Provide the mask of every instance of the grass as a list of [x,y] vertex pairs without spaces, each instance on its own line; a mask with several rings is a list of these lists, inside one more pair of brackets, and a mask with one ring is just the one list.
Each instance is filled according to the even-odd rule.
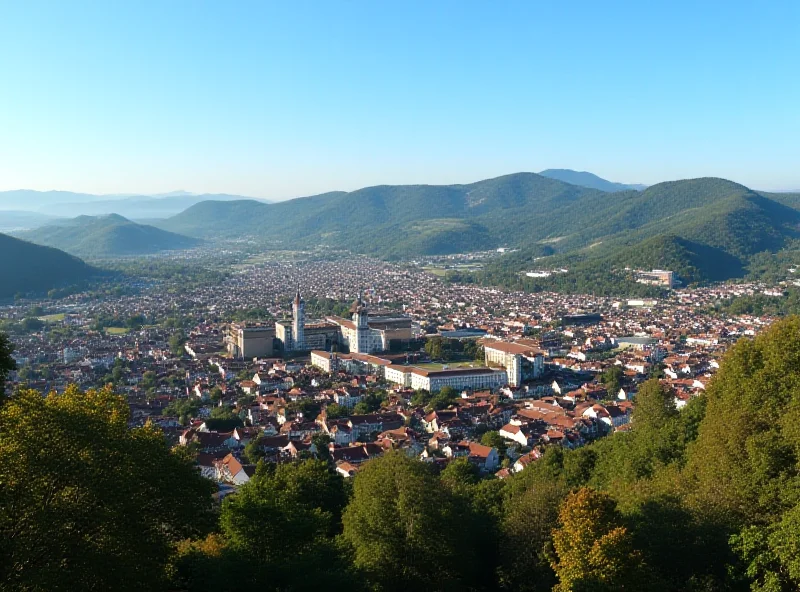
[[446,275],[447,270],[443,269],[444,268],[432,267],[424,267],[423,269],[427,272],[437,276],[442,277]]
[[38,317],[38,320],[45,322],[56,322],[63,321],[65,317],[65,313],[61,313],[57,314],[53,314]]
[[123,335],[129,332],[129,328],[119,327],[107,327],[105,330],[108,335]]

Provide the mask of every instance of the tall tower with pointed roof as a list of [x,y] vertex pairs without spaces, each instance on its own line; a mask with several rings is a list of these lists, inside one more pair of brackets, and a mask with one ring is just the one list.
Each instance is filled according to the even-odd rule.
[[298,350],[305,348],[304,326],[305,326],[305,313],[304,311],[305,305],[299,290],[298,288],[292,304],[292,311],[293,315],[292,326],[292,333],[294,344],[293,349]]

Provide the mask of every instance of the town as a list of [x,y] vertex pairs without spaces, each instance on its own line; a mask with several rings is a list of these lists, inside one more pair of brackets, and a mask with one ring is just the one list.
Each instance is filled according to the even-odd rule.
[[222,497],[252,478],[257,462],[280,463],[311,457],[331,459],[340,475],[351,478],[367,460],[397,449],[440,468],[463,456],[485,476],[502,479],[524,470],[553,445],[572,449],[628,428],[639,384],[654,376],[670,388],[679,409],[704,390],[727,348],[741,337],[754,335],[772,322],[772,317],[721,314],[714,306],[738,296],[760,294],[779,296],[784,288],[757,284],[730,284],[673,290],[662,300],[632,300],[549,293],[527,293],[448,283],[424,268],[351,255],[325,260],[294,258],[243,265],[223,281],[182,292],[163,282],[143,282],[100,300],[80,292],[58,300],[21,300],[0,309],[0,317],[15,347],[16,369],[7,386],[60,392],[73,383],[85,388],[110,385],[130,403],[132,425],[157,424],[173,444],[192,448],[200,472],[217,483]]

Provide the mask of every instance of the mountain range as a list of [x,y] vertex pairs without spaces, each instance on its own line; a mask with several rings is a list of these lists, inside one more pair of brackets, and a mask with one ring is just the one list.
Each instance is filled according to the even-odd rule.
[[66,220],[60,220],[36,229],[17,233],[17,237],[42,245],[54,247],[76,256],[94,258],[150,254],[162,251],[191,248],[201,243],[199,239],[183,236],[148,225],[135,223],[117,214],[100,216],[80,216]]
[[19,292],[42,292],[65,285],[74,284],[95,275],[98,271],[77,258],[57,249],[38,245],[0,233],[0,298],[8,298]]
[[[544,256],[571,256],[573,260],[637,259],[637,265],[658,267],[655,243],[667,247],[673,258],[681,254],[693,280],[740,276],[749,258],[757,253],[778,251],[800,237],[800,194],[759,192],[730,181],[713,177],[660,183],[644,189],[610,192],[570,184],[533,173],[518,173],[465,185],[374,186],[347,193],[337,192],[265,205],[254,201],[202,202],[173,217],[157,222],[159,227],[191,236],[207,237],[226,232],[232,236],[250,235],[277,239],[286,249],[316,245],[343,248],[389,258],[406,258],[508,247],[520,249],[515,255],[503,258],[503,264],[523,269]],[[642,260],[636,245],[656,236],[658,240],[646,244],[651,261]],[[701,260],[713,256],[715,261],[725,261],[724,269],[706,267]]]
[[609,181],[589,172],[581,171],[576,171],[569,169],[548,169],[538,173],[539,175],[558,180],[571,184],[593,189],[597,189],[607,192],[615,192],[631,190],[644,190],[648,186],[640,184],[624,184]]
[[103,215],[115,213],[127,217],[137,219],[162,218],[176,214],[197,203],[208,200],[223,201],[250,199],[239,195],[219,194],[195,194],[183,191],[177,191],[163,194],[149,195],[124,194],[120,195],[99,195],[58,191],[13,190],[0,192],[0,228],[10,226],[6,220],[8,210],[45,213],[52,216],[71,217],[78,215]]
[[[16,235],[84,257],[105,257],[191,247],[204,239],[253,237],[272,247],[291,249],[314,247],[340,248],[390,259],[402,259],[510,247],[515,251],[496,260],[487,271],[512,278],[520,271],[558,266],[586,270],[587,276],[598,277],[610,267],[667,268],[677,271],[685,281],[697,282],[743,276],[753,257],[798,248],[800,236],[800,193],[763,193],[724,179],[704,178],[666,182],[643,188],[616,190],[619,186],[589,174],[566,171],[577,185],[536,173],[518,173],[463,185],[383,185],[346,192],[333,192],[274,203],[243,199],[203,200],[168,218],[150,221],[152,225],[138,224],[118,215],[58,220],[42,228]],[[543,171],[561,175],[564,171]]]

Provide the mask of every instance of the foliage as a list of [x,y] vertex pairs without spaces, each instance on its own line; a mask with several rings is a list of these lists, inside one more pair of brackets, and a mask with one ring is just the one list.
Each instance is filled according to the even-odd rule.
[[559,581],[558,585],[553,588],[554,592],[572,592],[596,590],[621,590],[627,588],[636,589],[644,583],[637,571],[641,569],[639,554],[633,549],[630,532],[622,525],[622,519],[616,509],[614,501],[606,494],[587,488],[582,488],[567,497],[559,513],[559,525],[553,533],[553,542],[556,558],[553,566]]
[[20,390],[0,408],[0,453],[4,461],[0,465],[0,527],[0,587],[7,589],[55,590],[151,590],[161,585],[172,542],[197,533],[210,519],[211,484],[197,473],[190,459],[180,451],[170,451],[161,432],[149,427],[128,429],[128,403],[108,390],[82,392],[72,385],[63,395],[51,394],[44,398],[37,391]]
[[243,425],[243,422],[239,416],[235,414],[231,408],[226,406],[214,407],[211,412],[209,418],[205,420],[205,426],[211,431],[227,432]]
[[423,464],[410,459],[402,452],[391,452],[369,463],[355,479],[353,497],[343,516],[343,538],[353,549],[355,567],[363,572],[368,581],[376,590],[441,589],[455,587],[457,582],[463,582],[470,564],[470,550],[462,547],[464,525],[450,509],[447,492]]
[[96,274],[97,270],[87,265],[82,261],[55,248],[39,246],[4,234],[0,235],[0,298],[8,298],[18,293],[42,293],[54,288],[83,281]]
[[171,401],[163,411],[164,416],[178,417],[181,424],[185,425],[188,424],[189,420],[197,416],[202,405],[199,399],[195,398],[182,398]]
[[609,398],[616,398],[621,388],[621,382],[624,377],[624,372],[621,366],[617,365],[613,365],[601,374],[601,381],[607,390]]
[[99,216],[81,216],[65,221],[59,221],[50,225],[20,233],[21,238],[44,245],[57,248],[82,257],[114,257],[122,255],[138,255],[157,252],[162,250],[190,248],[199,244],[198,240],[162,230],[149,225],[138,224],[116,214]]
[[16,362],[12,356],[14,349],[13,345],[6,334],[0,332],[0,401],[3,397],[5,392],[5,382],[10,372],[16,369]]
[[485,433],[481,436],[481,444],[497,449],[501,458],[505,456],[507,447],[507,441],[496,431],[492,430]]
[[173,574],[175,584],[189,590],[239,590],[253,588],[272,590],[313,590],[323,585],[343,589],[348,576],[346,562],[342,560],[335,538],[341,524],[340,519],[347,497],[342,478],[321,461],[308,460],[301,463],[281,465],[270,472],[261,464],[255,476],[234,495],[224,501],[220,517],[221,534],[204,540],[184,543],[174,563]]
[[793,288],[788,290],[783,296],[769,296],[761,294],[738,296],[722,302],[718,308],[722,313],[730,315],[781,316],[800,314],[800,290]]

